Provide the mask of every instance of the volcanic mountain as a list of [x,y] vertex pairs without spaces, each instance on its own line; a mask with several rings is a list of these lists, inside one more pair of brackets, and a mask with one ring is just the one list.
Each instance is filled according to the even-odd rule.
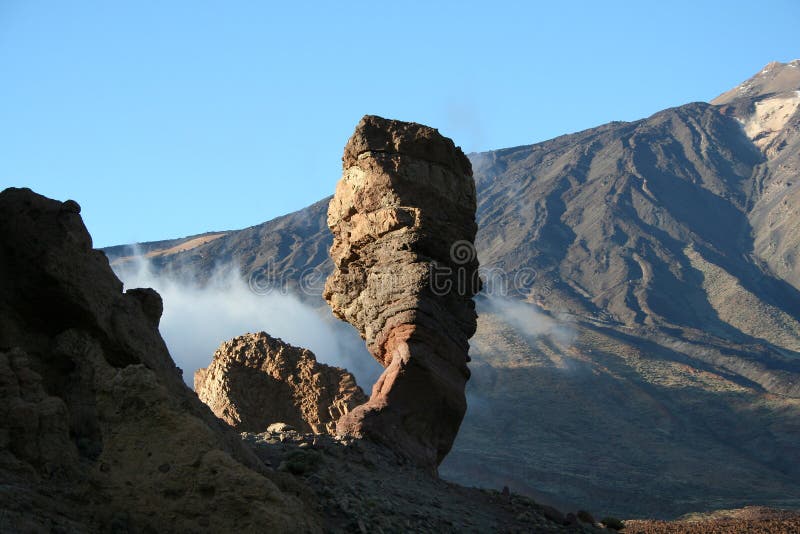
[[[469,485],[510,488],[556,504],[579,505],[623,516],[670,517],[689,512],[754,504],[800,508],[800,286],[800,60],[770,64],[748,81],[712,100],[668,109],[634,122],[615,122],[534,145],[470,154],[477,185],[477,247],[486,289],[478,301],[478,332],[471,342],[472,378],[468,384],[468,412],[451,453],[439,470],[443,476]],[[302,210],[250,228],[138,245],[159,273],[205,282],[220,264],[235,262],[249,280],[267,268],[280,272],[290,287],[296,287],[307,273],[329,274],[331,237],[326,224],[327,198]],[[115,266],[121,270],[134,252],[129,245],[105,249]],[[304,295],[309,302],[323,308],[319,295]]]

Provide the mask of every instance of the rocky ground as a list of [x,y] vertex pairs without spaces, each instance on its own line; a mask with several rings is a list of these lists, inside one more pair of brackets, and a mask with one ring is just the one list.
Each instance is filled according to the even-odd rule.
[[595,532],[608,531],[599,524],[580,522],[575,514],[563,514],[553,508],[538,504],[531,499],[502,491],[464,487],[434,478],[400,459],[387,449],[363,440],[351,440],[325,435],[302,434],[279,424],[260,434],[242,433],[244,441],[253,447],[259,457],[279,472],[290,474],[316,497],[316,510],[327,532],[389,533],[394,532]]
[[[312,504],[327,533],[466,532],[548,533],[553,532],[614,532],[611,520],[579,511],[564,513],[526,497],[500,490],[470,488],[433,478],[381,446],[362,440],[345,439],[328,435],[303,434],[279,422],[263,433],[243,433],[242,438],[268,466],[276,470],[276,476],[283,476],[283,491],[296,491],[299,497]],[[628,534],[726,534],[730,533],[779,534],[800,533],[800,512],[753,506],[735,510],[724,510],[703,514],[692,514],[673,521],[647,520],[625,520],[615,527]]]
[[638,520],[626,521],[625,533],[648,534],[733,534],[737,533],[758,534],[781,534],[800,533],[800,512],[784,510],[779,510],[763,507],[747,507],[739,510],[725,510],[702,515],[691,515],[675,521],[664,521]]

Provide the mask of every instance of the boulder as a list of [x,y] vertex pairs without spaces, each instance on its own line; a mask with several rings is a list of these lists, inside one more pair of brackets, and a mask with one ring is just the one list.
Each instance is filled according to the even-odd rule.
[[285,423],[301,432],[334,434],[337,420],[356,406],[365,402],[367,398],[351,374],[344,369],[318,363],[312,351],[292,346],[263,332],[252,334],[246,334],[225,342],[218,348],[209,367],[196,371],[194,379],[195,390],[201,400],[207,404],[217,416],[240,432],[264,432],[273,423]]

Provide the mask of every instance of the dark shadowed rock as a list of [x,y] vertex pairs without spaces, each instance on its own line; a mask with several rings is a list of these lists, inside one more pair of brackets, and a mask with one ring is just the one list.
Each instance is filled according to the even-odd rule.
[[0,193],[0,481],[0,529],[4,532],[119,532],[195,531],[202,527],[214,531],[316,529],[316,519],[294,495],[284,494],[271,480],[262,462],[196,398],[183,382],[156,327],[161,309],[160,297],[152,290],[138,290],[124,294],[103,253],[94,249],[75,202],[58,203],[25,189],[8,189]]
[[313,353],[306,349],[295,347],[263,333],[241,335],[220,345],[209,367],[196,371],[194,381],[195,389],[200,399],[208,405],[217,416],[241,432],[263,432],[274,423],[285,423],[303,432],[334,433],[337,420],[356,406],[365,402],[367,398],[351,374],[344,369],[318,363]]
[[125,294],[133,297],[138,300],[145,315],[153,326],[158,327],[163,310],[163,302],[159,294],[151,288],[135,288],[126,290]]
[[452,141],[440,135],[437,130],[421,125],[367,116],[362,119],[344,150],[343,175],[329,206],[328,224],[335,238],[330,252],[335,268],[327,282],[324,295],[335,315],[356,327],[373,355],[386,369],[374,386],[370,400],[339,420],[338,431],[343,434],[368,437],[387,444],[422,465],[435,468],[451,448],[466,408],[464,390],[469,374],[467,364],[468,341],[477,327],[473,298],[479,286],[476,275],[478,263],[474,251],[476,198],[470,163]]

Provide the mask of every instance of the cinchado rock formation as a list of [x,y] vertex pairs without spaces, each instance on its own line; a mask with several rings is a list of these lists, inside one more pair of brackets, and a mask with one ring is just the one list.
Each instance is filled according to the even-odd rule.
[[477,329],[473,297],[479,289],[478,263],[473,244],[477,228],[475,220],[476,192],[470,162],[455,144],[436,130],[424,125],[364,116],[344,149],[343,174],[329,207],[328,224],[335,237],[330,253],[335,269],[327,281],[324,296],[336,316],[357,327],[371,354],[386,368],[373,387],[369,401],[342,417],[337,424],[338,434],[365,437],[383,443],[415,463],[434,471],[451,448],[466,410],[465,386],[470,374],[467,366],[469,339]]
[[368,399],[351,374],[344,369],[318,363],[313,353],[307,349],[294,347],[263,332],[243,335],[222,343],[217,350],[209,367],[197,370],[194,377],[195,391],[217,416],[241,432],[264,432],[272,423],[283,422],[302,432],[334,434],[337,419]]

